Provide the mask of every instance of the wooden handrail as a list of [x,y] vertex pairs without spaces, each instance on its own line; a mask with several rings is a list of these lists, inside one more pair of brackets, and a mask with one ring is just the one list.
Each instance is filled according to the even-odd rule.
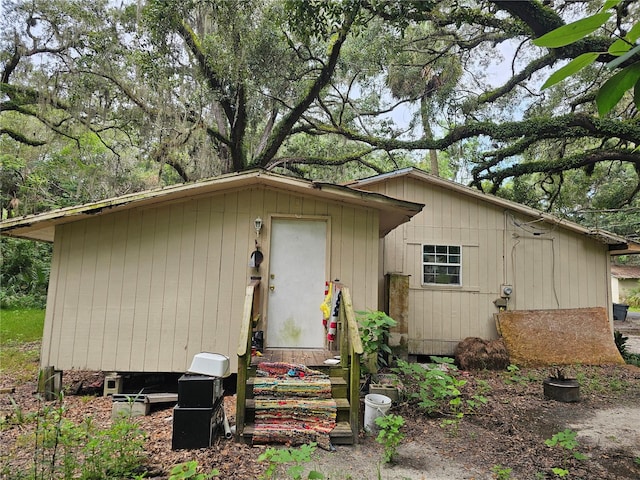
[[340,341],[341,347],[341,361],[343,368],[349,368],[349,387],[350,415],[350,424],[353,435],[354,443],[357,443],[359,430],[359,415],[360,401],[359,397],[360,387],[360,362],[363,351],[362,344],[349,289],[343,286],[341,290],[341,300],[339,313],[343,326],[342,336]]
[[342,301],[341,305],[344,310],[348,328],[349,342],[354,353],[362,355],[363,353],[363,348],[357,322],[353,308],[350,292],[347,287],[342,287]]
[[259,317],[260,305],[260,279],[252,279],[246,289],[244,305],[240,331],[239,343],[237,352],[238,356],[236,411],[236,439],[240,440],[243,433],[245,420],[246,398],[246,386],[248,374],[248,369],[251,362],[251,349],[252,333],[253,327]]
[[252,327],[254,316],[254,310],[257,310],[256,299],[259,299],[259,295],[256,295],[256,291],[259,292],[260,279],[252,279],[246,289],[242,320],[241,321],[241,326],[238,349],[237,353],[239,357],[245,356],[250,349]]

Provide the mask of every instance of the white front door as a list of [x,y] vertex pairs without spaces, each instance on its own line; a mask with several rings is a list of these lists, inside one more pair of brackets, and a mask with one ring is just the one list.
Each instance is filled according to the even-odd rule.
[[326,276],[326,248],[327,222],[323,220],[301,219],[274,219],[271,224],[271,232],[268,287],[267,333],[266,346],[270,348],[325,348],[325,335],[320,307],[324,297],[324,288]]

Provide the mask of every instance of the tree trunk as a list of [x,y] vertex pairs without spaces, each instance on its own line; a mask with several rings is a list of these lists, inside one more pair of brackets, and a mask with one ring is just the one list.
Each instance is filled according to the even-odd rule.
[[[425,138],[429,140],[433,140],[434,138],[432,130],[430,124],[430,119],[428,113],[427,102],[428,100],[424,94],[421,98],[421,118],[424,135]],[[430,172],[432,175],[439,176],[439,170],[437,150],[432,149],[429,150],[430,164]]]

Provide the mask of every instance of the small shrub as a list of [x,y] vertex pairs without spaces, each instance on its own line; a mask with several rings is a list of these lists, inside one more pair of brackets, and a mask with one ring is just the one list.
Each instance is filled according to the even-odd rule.
[[627,349],[626,342],[628,341],[628,337],[623,335],[620,331],[616,330],[615,332],[614,330],[614,338],[615,344],[618,350],[624,358],[627,353]]
[[[409,400],[417,402],[417,406],[431,416],[440,415],[449,417],[442,421],[441,426],[452,428],[451,432],[456,434],[460,422],[466,414],[474,413],[480,406],[485,404],[489,401],[479,393],[463,393],[463,389],[469,381],[459,378],[459,372],[451,358],[431,356],[431,360],[436,363],[424,366],[419,364],[399,360],[396,368],[391,369],[403,377],[402,382],[406,387]],[[481,388],[484,392],[489,384]]]
[[401,430],[405,423],[403,416],[390,414],[379,417],[375,419],[375,422],[380,428],[376,441],[384,446],[384,462],[387,463],[391,462],[397,451],[398,446],[404,438],[405,434]]
[[508,480],[512,477],[511,476],[512,469],[510,468],[505,467],[501,465],[495,465],[492,467],[492,471],[494,475],[494,478],[498,480]]
[[626,363],[632,365],[640,367],[640,354],[630,353],[627,349],[626,342],[628,341],[628,337],[623,335],[622,333],[616,330],[614,333],[614,340],[617,348]]
[[367,367],[370,373],[375,373],[379,367],[386,366],[386,362],[385,357],[391,353],[391,349],[388,345],[389,328],[396,326],[397,322],[383,312],[379,311],[356,311],[358,319],[361,339],[365,358],[373,359]]
[[551,439],[545,440],[545,444],[550,447],[558,447],[562,449],[563,455],[563,467],[556,467],[552,468],[552,472],[557,476],[562,477],[569,475],[569,471],[567,467],[570,452],[572,457],[578,460],[583,460],[587,458],[585,455],[577,451],[578,443],[576,439],[577,433],[569,429],[566,429],[553,435]]
[[123,478],[130,477],[140,466],[144,457],[144,434],[137,425],[125,417],[119,417],[109,429],[96,431],[87,427],[87,431],[92,433],[82,450],[85,457],[82,478],[89,479],[116,478]]
[[56,403],[43,405],[32,419],[35,424],[35,432],[18,437],[18,443],[35,445],[32,464],[9,478],[47,479],[60,478],[78,478],[84,480],[92,480],[118,478],[132,478],[140,468],[144,457],[144,434],[135,423],[126,418],[121,418],[109,428],[103,430],[98,428],[89,416],[80,424],[76,424],[65,418],[66,408],[61,394]]
[[392,370],[405,377],[404,385],[412,387],[409,397],[417,401],[417,405],[429,415],[449,413],[449,404],[450,400],[461,395],[460,388],[466,384],[466,380],[459,380],[453,374],[457,369],[450,358],[431,357],[435,364],[425,366],[415,363],[409,363],[399,359],[397,367]]
[[626,355],[624,359],[627,364],[637,366],[635,367],[640,367],[640,354],[630,353]]
[[638,287],[631,289],[622,300],[625,303],[631,307],[640,308],[640,280],[638,283]]
[[[265,479],[281,478],[276,476],[281,465],[292,463],[294,464],[286,469],[286,474],[294,480],[300,480],[303,478],[304,464],[311,460],[311,454],[315,451],[317,444],[313,442],[312,443],[303,445],[298,448],[279,449],[271,447],[266,450],[258,457],[258,461],[267,461],[269,464],[265,473],[261,478]],[[324,479],[324,475],[317,471],[313,470],[308,473],[307,479]]]

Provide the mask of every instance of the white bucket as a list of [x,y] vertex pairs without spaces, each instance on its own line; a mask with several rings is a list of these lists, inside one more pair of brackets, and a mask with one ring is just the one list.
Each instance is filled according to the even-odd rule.
[[378,431],[379,429],[375,422],[376,418],[386,415],[391,406],[391,399],[385,395],[377,394],[367,394],[364,399],[365,404],[364,425],[365,431],[370,432]]

